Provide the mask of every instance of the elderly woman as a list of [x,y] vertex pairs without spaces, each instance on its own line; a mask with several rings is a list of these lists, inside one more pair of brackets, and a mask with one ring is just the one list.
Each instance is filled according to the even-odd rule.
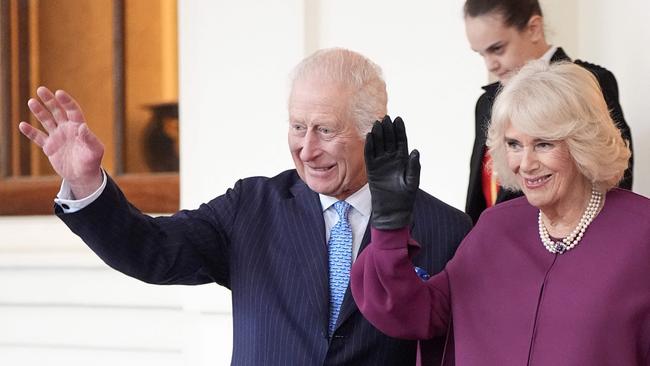
[[417,243],[409,243],[409,206],[418,183],[419,167],[417,151],[409,156],[402,120],[377,122],[368,137],[366,155],[370,190],[392,191],[394,201],[404,203],[398,211],[385,209],[381,202],[373,201],[372,242],[354,263],[352,275],[352,292],[361,311],[372,324],[390,336],[411,339],[424,339],[449,332],[446,362],[455,359],[456,365],[650,365],[650,200],[626,190],[615,188],[627,166],[630,151],[611,119],[596,80],[588,71],[571,63],[551,64],[535,61],[523,68],[504,88],[495,103],[487,140],[496,173],[505,188],[522,190],[525,196],[499,204],[485,211],[443,272],[424,281],[414,272],[409,256]]
[[[491,118],[492,105],[498,90],[507,83],[510,77],[530,60],[541,60],[547,63],[552,63],[571,60],[561,47],[551,45],[546,41],[544,33],[544,20],[541,7],[538,0],[466,0],[463,8],[466,34],[471,48],[484,59],[487,70],[495,77],[496,81],[483,87],[484,92],[478,99],[475,109],[475,138],[470,161],[470,171],[465,210],[475,224],[483,210],[497,203],[520,196],[522,192],[499,188],[500,183],[489,168],[490,155],[486,153],[487,125]],[[588,70],[597,77],[603,95],[613,118],[625,139],[631,144],[631,132],[626,122],[619,102],[617,81],[613,73],[603,67],[576,59],[575,63]],[[623,179],[618,183],[621,188],[632,189],[632,158],[630,157],[629,166]]]

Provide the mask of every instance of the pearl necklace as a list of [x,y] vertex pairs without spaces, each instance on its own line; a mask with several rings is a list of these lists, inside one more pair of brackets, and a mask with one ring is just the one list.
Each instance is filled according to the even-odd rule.
[[583,236],[585,231],[596,215],[601,205],[603,194],[592,188],[591,198],[590,199],[586,209],[581,218],[578,224],[571,234],[559,241],[555,242],[551,239],[549,234],[542,220],[542,213],[540,209],[538,217],[539,234],[543,244],[548,251],[552,253],[562,254],[576,246],[580,241]]

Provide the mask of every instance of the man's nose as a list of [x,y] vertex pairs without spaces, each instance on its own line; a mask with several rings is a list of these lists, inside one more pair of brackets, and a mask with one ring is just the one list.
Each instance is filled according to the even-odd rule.
[[300,159],[303,161],[310,161],[317,157],[319,153],[320,149],[320,141],[314,132],[309,131],[304,135],[302,147],[300,154]]

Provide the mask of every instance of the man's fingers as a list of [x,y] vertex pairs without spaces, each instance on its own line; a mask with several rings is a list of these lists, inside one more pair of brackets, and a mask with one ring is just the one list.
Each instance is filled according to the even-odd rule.
[[35,99],[31,98],[27,102],[28,107],[32,113],[41,124],[48,133],[52,133],[56,128],[57,124],[52,116],[44,106],[40,102]]
[[65,112],[67,116],[67,120],[81,123],[86,122],[81,109],[78,103],[69,94],[62,90],[57,90],[55,93],[55,97],[60,106],[62,107]]
[[42,149],[48,136],[44,133],[25,122],[20,122],[19,126],[19,130],[28,138],[36,144]]
[[88,147],[91,151],[98,151],[103,150],[103,145],[96,135],[91,131],[86,123],[82,123],[79,127],[78,133],[80,137]]
[[49,112],[53,117],[56,124],[59,124],[68,121],[68,117],[64,110],[56,99],[53,93],[47,88],[43,86],[37,87],[37,94]]

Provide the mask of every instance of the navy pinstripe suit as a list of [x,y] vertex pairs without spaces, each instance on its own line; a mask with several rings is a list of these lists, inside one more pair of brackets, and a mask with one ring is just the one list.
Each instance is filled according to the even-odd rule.
[[[390,338],[379,332],[362,317],[347,290],[334,336],[328,340],[328,263],[324,222],[318,195],[305,185],[293,169],[272,178],[257,177],[241,180],[225,194],[194,210],[183,210],[170,217],[150,218],[131,206],[111,178],[101,196],[82,211],[63,215],[58,208],[56,214],[110,266],[128,275],[149,283],[191,285],[216,282],[232,290],[234,338],[232,365],[414,365],[416,342]],[[420,190],[416,205],[413,237],[424,246],[414,262],[432,273],[440,271],[470,227],[471,220],[464,214]],[[368,245],[368,229],[361,246]]]

